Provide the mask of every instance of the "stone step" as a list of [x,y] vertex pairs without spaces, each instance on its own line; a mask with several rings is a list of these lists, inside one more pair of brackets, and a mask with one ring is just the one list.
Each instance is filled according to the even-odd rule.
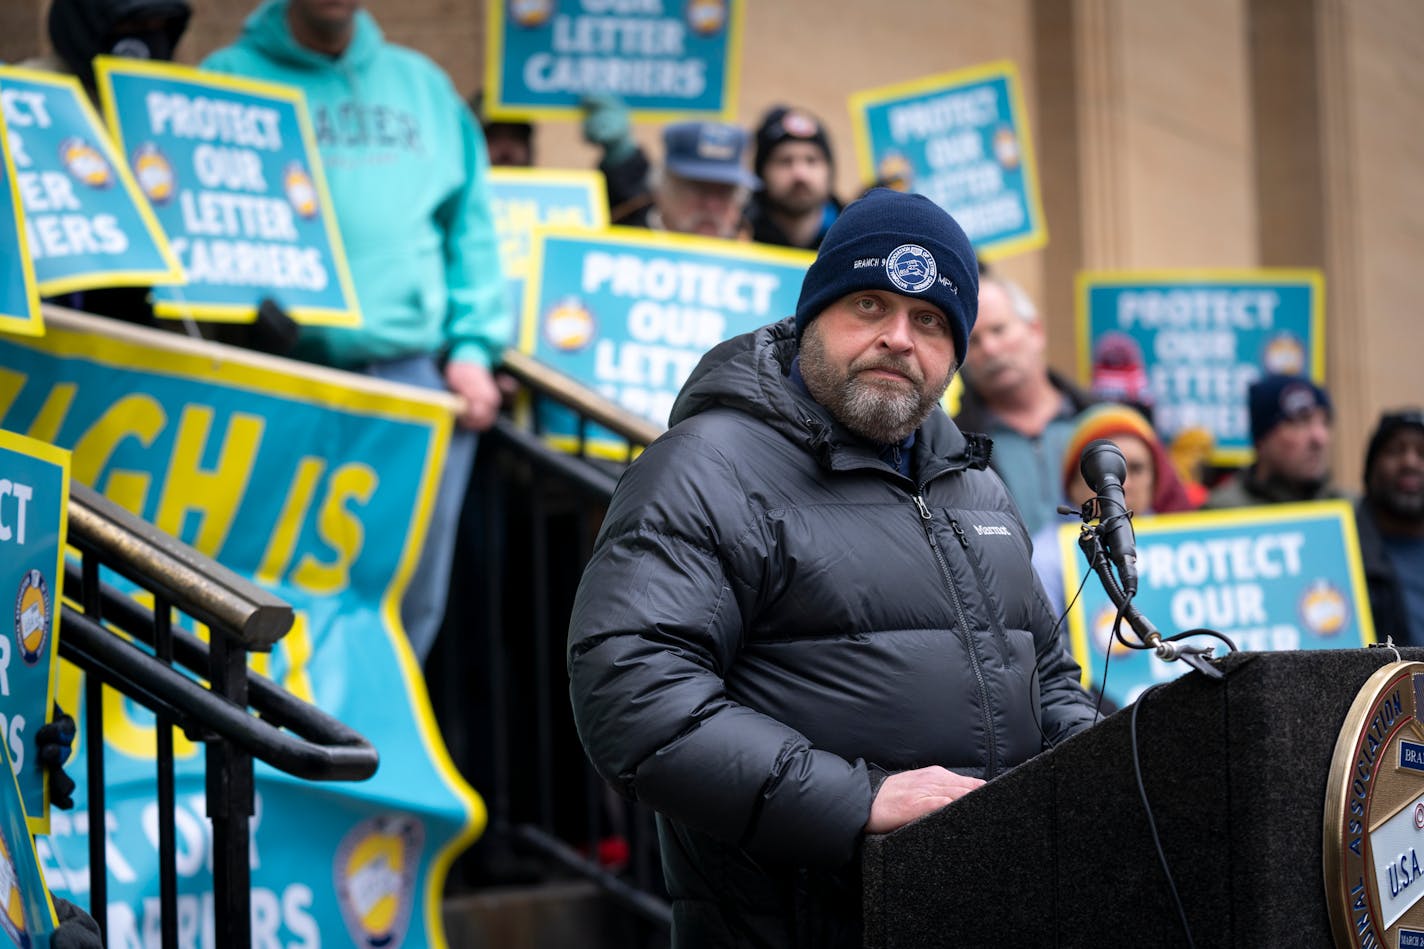
[[667,945],[666,935],[648,933],[648,928],[627,916],[592,884],[584,881],[558,881],[529,886],[492,887],[445,898],[442,908],[449,949],[627,949],[634,946],[651,947]]

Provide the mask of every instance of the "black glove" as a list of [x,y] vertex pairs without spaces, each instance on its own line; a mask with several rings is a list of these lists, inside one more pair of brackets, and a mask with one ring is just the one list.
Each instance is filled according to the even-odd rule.
[[51,935],[49,944],[52,949],[104,949],[100,929],[96,921],[87,913],[75,904],[58,897],[52,897],[59,925],[56,931]]
[[38,760],[49,773],[50,801],[55,806],[68,811],[73,807],[73,794],[76,784],[62,768],[72,752],[76,731],[75,720],[56,704],[52,721],[42,727],[34,734]]

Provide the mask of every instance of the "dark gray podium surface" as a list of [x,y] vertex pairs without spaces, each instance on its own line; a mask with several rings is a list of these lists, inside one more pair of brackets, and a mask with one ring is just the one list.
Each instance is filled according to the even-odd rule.
[[[1323,884],[1322,828],[1327,780],[1334,743],[1354,697],[1372,673],[1395,658],[1388,649],[1235,654],[1221,661],[1227,677],[1216,682],[1194,672],[1150,694],[1138,712],[1137,733],[1143,781],[1197,949],[1212,947],[1328,949],[1333,946]],[[867,839],[864,849],[865,946],[869,949],[930,949],[934,947],[1176,947],[1188,945],[1151,837],[1134,774],[1127,708],[955,803],[892,834]],[[1424,661],[1424,650],[1409,649],[1403,658]]]

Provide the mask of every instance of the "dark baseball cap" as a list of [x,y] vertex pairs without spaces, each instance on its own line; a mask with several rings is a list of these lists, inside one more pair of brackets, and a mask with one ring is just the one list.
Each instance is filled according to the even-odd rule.
[[735,185],[757,190],[761,185],[760,180],[745,167],[744,159],[749,143],[749,133],[737,126],[723,123],[698,121],[673,124],[664,128],[665,171],[687,180]]

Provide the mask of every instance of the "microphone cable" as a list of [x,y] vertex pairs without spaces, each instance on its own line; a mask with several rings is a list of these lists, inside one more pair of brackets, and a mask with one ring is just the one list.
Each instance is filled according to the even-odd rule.
[[[1028,693],[1031,715],[1039,731],[1044,748],[1051,749],[1057,747],[1057,742],[1051,739],[1042,728],[1041,709],[1033,700],[1033,685],[1037,680],[1041,687],[1040,658],[1035,649],[1035,662],[1030,676]],[[1050,635],[1051,639],[1056,640],[1060,637],[1060,629],[1085,588],[1090,574],[1085,574],[1073,596],[1052,628]],[[1100,690],[1094,717],[1092,724],[1096,724],[1100,718],[1102,695]]]
[[1141,768],[1137,732],[1138,711],[1148,696],[1167,683],[1158,683],[1146,689],[1133,704],[1130,719],[1130,734],[1135,778],[1153,842],[1189,949],[1196,949],[1188,920],[1158,832],[1153,812],[1146,791]]

